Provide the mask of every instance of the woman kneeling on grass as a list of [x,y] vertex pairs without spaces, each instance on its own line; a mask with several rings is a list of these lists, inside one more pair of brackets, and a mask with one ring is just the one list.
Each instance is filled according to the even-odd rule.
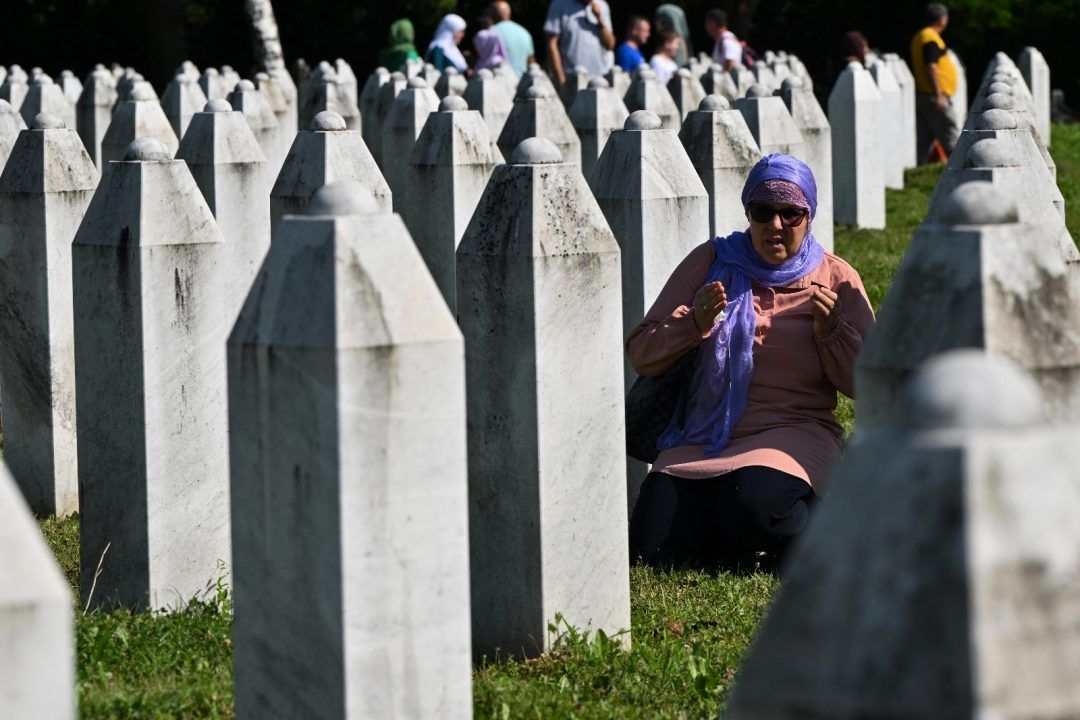
[[750,228],[703,243],[678,265],[643,321],[630,334],[626,348],[634,369],[642,376],[659,376],[688,352],[697,355],[684,400],[657,444],[659,455],[643,485],[631,519],[631,554],[651,563],[676,561],[723,562],[745,558],[752,552],[765,551],[778,558],[804,527],[842,447],[842,429],[834,417],[838,391],[852,397],[855,359],[875,319],[858,272],[842,260],[823,250],[810,231],[817,205],[816,184],[810,169],[795,157],[773,154],[761,159],[751,171],[741,195]]

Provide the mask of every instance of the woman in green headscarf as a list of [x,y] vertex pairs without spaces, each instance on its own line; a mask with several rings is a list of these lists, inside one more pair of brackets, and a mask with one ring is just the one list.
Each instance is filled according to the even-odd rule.
[[391,72],[403,71],[407,61],[421,59],[414,45],[415,32],[412,22],[408,19],[401,19],[391,24],[388,35],[388,46],[379,52],[378,60],[379,64]]
[[681,41],[674,59],[678,67],[686,67],[692,54],[689,37],[689,29],[685,13],[680,6],[672,4],[662,4],[656,9],[654,21],[658,34],[665,30],[670,30],[680,36]]

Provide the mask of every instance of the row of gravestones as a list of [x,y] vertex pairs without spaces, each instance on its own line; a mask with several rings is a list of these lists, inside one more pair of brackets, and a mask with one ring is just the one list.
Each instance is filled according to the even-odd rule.
[[1064,223],[1064,208],[1040,122],[1045,98],[1035,88],[1048,87],[1048,71],[1038,52],[1027,48],[1016,64],[1003,53],[993,58],[977,92],[960,139],[932,195],[925,223],[917,229],[857,364],[858,431],[831,484],[830,496],[790,559],[789,573],[740,674],[727,708],[731,719],[995,717],[1000,719],[1080,717],[1080,545],[1080,456],[1074,455],[1080,402],[1080,257]]
[[[621,419],[605,401],[620,389],[617,308],[627,297],[626,246],[621,260],[603,215],[576,169],[551,144],[530,140],[493,174],[457,256],[457,313],[468,344],[468,442],[460,412],[460,335],[438,316],[440,301],[415,254],[364,250],[363,237],[407,236],[365,188],[334,189],[312,204],[313,219],[282,220],[286,249],[271,253],[233,335],[231,362],[232,489],[215,482],[223,466],[220,414],[223,393],[220,342],[248,282],[214,228],[210,196],[200,210],[198,185],[161,145],[146,140],[129,148],[128,161],[110,165],[75,242],[75,342],[78,358],[78,413],[95,447],[78,447],[91,497],[84,497],[84,594],[98,582],[99,602],[162,603],[169,592],[189,593],[205,582],[207,564],[229,555],[228,505],[231,493],[237,611],[237,682],[244,709],[255,713],[264,694],[284,703],[291,690],[276,673],[308,670],[319,658],[296,651],[296,637],[337,638],[356,623],[374,632],[349,645],[359,656],[384,642],[363,612],[384,613],[380,599],[412,617],[428,616],[430,609],[397,602],[419,575],[442,583],[435,591],[459,598],[468,591],[460,560],[471,555],[464,541],[464,457],[468,451],[474,647],[541,649],[547,636],[544,621],[560,610],[575,624],[614,630],[627,626]],[[4,190],[49,197],[43,216],[5,196],[5,213],[28,212],[20,224],[63,235],[64,207],[93,189],[63,190],[54,168],[70,165],[79,141],[47,115],[25,137],[20,158],[41,158],[5,168]],[[394,656],[410,668],[422,661],[408,647],[432,654],[446,687],[468,687],[449,681],[468,621],[439,606],[458,634],[443,624],[416,630]],[[625,168],[656,163],[643,147],[678,156],[679,143],[654,115],[640,113],[608,144]],[[270,602],[273,588],[325,579],[340,604],[312,617],[311,601],[289,597]],[[391,689],[416,679],[391,663],[375,692],[343,683],[365,709],[403,700]],[[263,660],[249,648],[281,623],[294,627],[275,649],[295,659]],[[322,156],[336,153],[324,141],[349,137],[342,118],[324,114]],[[220,107],[191,122],[228,122],[243,136],[244,117]],[[588,319],[570,318],[559,297],[580,297],[591,310]],[[447,357],[427,356],[396,345],[446,346]],[[335,561],[317,569],[307,560],[322,549]],[[411,446],[437,437],[438,457]],[[364,471],[374,487],[354,487],[346,481]],[[410,308],[419,305],[428,313],[419,332]],[[371,571],[386,577],[387,586],[368,588]],[[346,663],[328,683],[357,673]],[[451,128],[461,108],[445,107]],[[371,398],[371,387],[388,387],[383,397]],[[581,424],[563,428],[565,417],[581,417]]]

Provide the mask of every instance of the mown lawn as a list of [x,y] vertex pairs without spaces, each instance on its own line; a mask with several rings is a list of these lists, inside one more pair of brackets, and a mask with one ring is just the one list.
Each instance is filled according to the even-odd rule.
[[[566,627],[555,651],[537,660],[490,662],[477,667],[473,676],[476,718],[712,718],[723,710],[725,696],[779,580],[772,573],[716,573],[686,568],[663,571],[634,566],[631,573],[633,650],[626,653],[607,637],[591,644]],[[189,604],[184,611],[169,615],[133,615],[124,612],[83,614],[75,603],[80,716],[86,720],[122,718],[225,718],[233,716],[230,632],[231,607],[226,588],[219,588],[215,597]],[[909,171],[906,190],[887,192],[888,228],[882,231],[838,229],[835,250],[860,271],[875,308],[879,308],[907,243],[922,218],[940,166]],[[1058,166],[1058,180],[1069,210],[1067,221],[1075,238],[1080,236],[1080,125],[1055,126],[1052,151]],[[43,531],[76,591],[78,566],[78,518],[42,520]],[[839,413],[847,429],[851,428],[853,404],[844,402]]]

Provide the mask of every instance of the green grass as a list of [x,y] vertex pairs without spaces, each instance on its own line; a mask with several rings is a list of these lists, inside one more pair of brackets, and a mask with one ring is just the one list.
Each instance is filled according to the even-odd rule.
[[[477,667],[474,674],[475,715],[478,719],[541,718],[712,718],[722,712],[726,694],[779,581],[770,573],[709,573],[691,569],[659,570],[637,566],[631,569],[632,651],[624,652],[614,640],[602,636],[591,643],[565,626],[554,651],[536,660],[490,662]],[[75,604],[79,692],[81,718],[225,718],[233,715],[230,633],[231,607],[223,588],[211,602],[194,602],[176,614],[134,615],[124,612],[83,614]],[[914,229],[922,220],[941,166],[908,171],[905,190],[887,192],[888,229],[878,231],[837,228],[836,250],[860,272],[875,309],[879,308]],[[1058,182],[1066,199],[1069,228],[1080,239],[1080,125],[1054,127],[1052,152],[1058,165]],[[78,518],[43,520],[41,527],[74,589],[78,588]],[[843,425],[851,431],[854,405],[845,399],[837,411]]]

